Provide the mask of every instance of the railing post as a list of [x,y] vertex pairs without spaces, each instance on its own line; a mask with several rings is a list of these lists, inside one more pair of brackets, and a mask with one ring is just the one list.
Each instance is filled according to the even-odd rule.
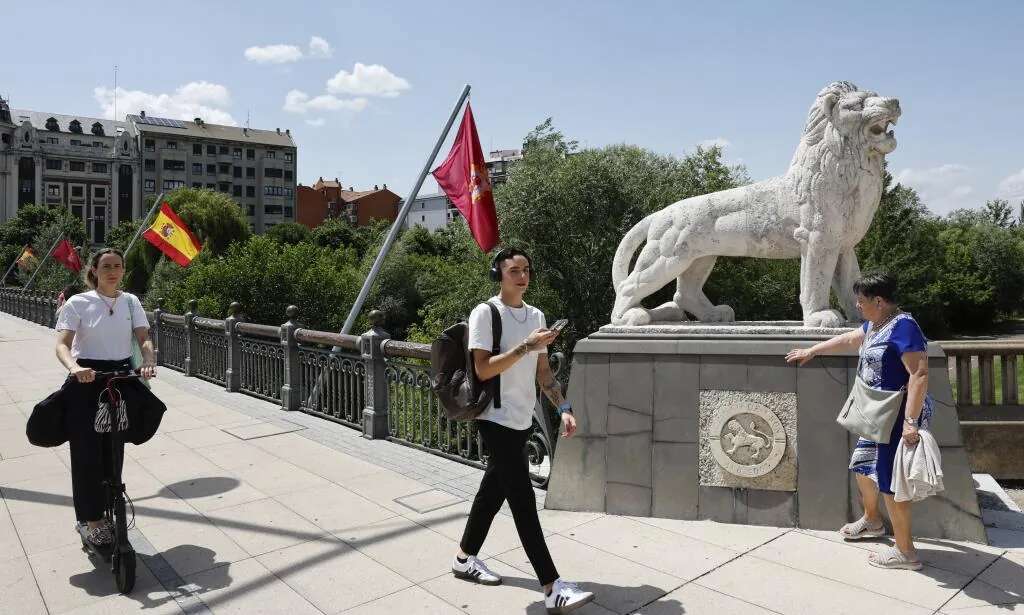
[[195,314],[198,304],[197,300],[193,299],[188,301],[188,312],[184,315],[185,323],[185,345],[186,355],[184,363],[184,371],[186,376],[194,376],[196,373],[196,363],[198,359],[198,339],[195,333]]
[[225,335],[227,339],[225,387],[228,392],[237,392],[240,388],[240,366],[241,352],[236,327],[239,320],[237,316],[241,306],[238,302],[232,302],[229,307],[229,315],[225,320]]
[[47,324],[49,328],[54,329],[56,325],[56,315],[57,303],[55,298],[47,298]]
[[39,292],[33,294],[32,301],[33,299],[33,316],[32,321],[37,324],[42,324],[43,320],[43,294]]
[[163,366],[162,354],[161,331],[161,317],[164,311],[165,300],[162,296],[157,299],[157,307],[153,310],[154,316],[154,321],[151,335],[154,346],[155,361],[157,366]]
[[284,353],[284,381],[281,391],[282,409],[288,411],[299,411],[301,402],[301,374],[298,353],[298,345],[295,338],[295,330],[300,327],[295,320],[298,314],[298,307],[290,304],[285,311],[289,321],[280,326],[280,339]]
[[383,329],[384,313],[374,309],[369,315],[371,329],[361,335],[360,348],[365,370],[365,405],[363,411],[363,437],[371,439],[383,439],[389,436],[388,415],[389,408],[388,397],[388,385],[385,372],[386,367],[381,345],[383,341],[389,339],[390,335]]

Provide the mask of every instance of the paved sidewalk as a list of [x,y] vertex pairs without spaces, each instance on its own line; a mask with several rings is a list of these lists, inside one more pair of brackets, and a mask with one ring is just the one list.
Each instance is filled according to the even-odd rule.
[[[508,514],[497,516],[481,556],[506,580],[501,587],[484,587],[453,579],[448,570],[481,471],[394,443],[363,440],[355,430],[301,414],[283,413],[278,407],[163,368],[153,388],[169,407],[158,435],[143,447],[128,446],[124,475],[137,517],[131,540],[140,554],[137,588],[130,596],[117,596],[110,573],[83,553],[73,523],[67,447],[40,450],[27,444],[23,425],[34,404],[58,386],[64,375],[52,352],[52,331],[0,313],[0,614],[145,613],[430,614],[544,613],[542,597]],[[869,544],[844,545],[833,533],[541,510],[541,517],[556,563],[567,577],[598,593],[597,602],[577,612],[585,615],[638,612],[648,615],[782,613],[792,614],[939,613],[972,615],[1024,611],[1024,525],[1012,511],[993,517],[992,546],[922,540],[919,546],[927,565],[922,572],[884,571],[866,565]]]

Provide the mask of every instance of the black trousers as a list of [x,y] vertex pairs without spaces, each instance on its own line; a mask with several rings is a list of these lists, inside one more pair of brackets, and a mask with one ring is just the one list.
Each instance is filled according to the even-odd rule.
[[[104,385],[98,380],[91,383],[74,383],[70,389],[64,418],[70,446],[73,499],[77,521],[83,522],[100,520],[104,513],[105,504],[103,480],[117,466],[115,475],[120,476],[123,465],[124,449],[123,440],[119,437],[116,452],[111,445],[111,434],[96,433],[94,425],[95,416],[98,406],[98,397]],[[80,359],[79,364],[100,371],[127,369],[127,361],[99,361]]]
[[460,547],[466,554],[477,555],[484,542],[494,517],[499,511],[504,501],[508,501],[522,545],[542,585],[554,582],[559,576],[551,557],[544,538],[536,508],[536,499],[529,473],[526,445],[531,429],[519,431],[485,420],[480,420],[476,423],[489,455],[488,464],[478,492],[474,500],[461,542]]

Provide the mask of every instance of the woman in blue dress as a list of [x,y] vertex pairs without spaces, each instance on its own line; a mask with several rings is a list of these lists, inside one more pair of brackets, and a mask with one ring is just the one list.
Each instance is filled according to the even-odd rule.
[[861,518],[842,527],[839,531],[845,540],[884,537],[885,531],[879,507],[880,492],[892,524],[896,547],[869,554],[869,563],[877,567],[918,570],[922,567],[912,539],[910,502],[894,501],[892,479],[896,451],[901,439],[910,447],[919,441],[918,429],[926,429],[932,413],[932,403],[928,393],[927,340],[916,321],[907,313],[902,312],[896,302],[897,285],[892,277],[883,273],[865,275],[854,284],[858,308],[865,321],[862,326],[806,349],[792,350],[786,360],[802,365],[819,354],[838,349],[860,349],[860,377],[872,388],[890,391],[907,390],[888,445],[859,439],[852,454],[850,468],[855,474],[864,512]]

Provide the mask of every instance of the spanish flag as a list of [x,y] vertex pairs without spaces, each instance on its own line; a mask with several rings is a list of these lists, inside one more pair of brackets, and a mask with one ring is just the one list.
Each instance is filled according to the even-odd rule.
[[27,270],[34,266],[37,262],[37,258],[30,246],[25,246],[21,255],[16,261],[19,268]]
[[143,233],[143,237],[164,253],[169,258],[183,267],[188,265],[195,257],[201,249],[201,245],[193,233],[173,211],[167,203],[163,202],[151,226]]

